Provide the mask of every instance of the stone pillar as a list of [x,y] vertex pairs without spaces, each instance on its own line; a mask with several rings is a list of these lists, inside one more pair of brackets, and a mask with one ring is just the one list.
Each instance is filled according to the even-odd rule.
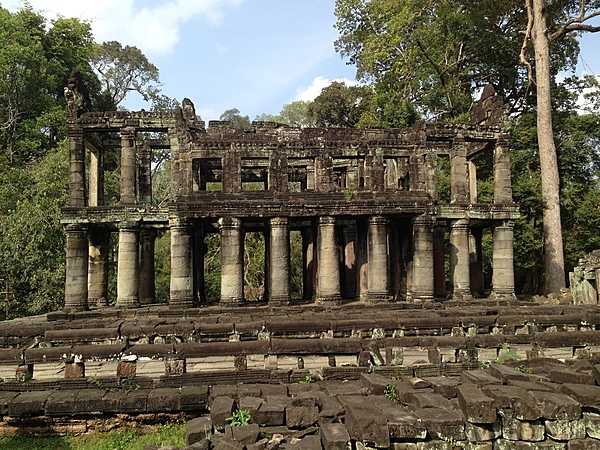
[[121,131],[121,157],[120,180],[120,203],[126,205],[131,204],[135,204],[136,200],[136,160],[135,137],[135,128],[123,128]]
[[144,142],[140,150],[139,155],[140,162],[139,167],[139,174],[138,178],[139,182],[139,202],[151,203],[152,199],[152,170],[151,166],[152,160],[152,150],[150,146],[147,142]]
[[104,204],[104,158],[103,151],[97,149],[89,152],[90,156],[89,179],[89,194],[88,205],[92,207],[100,206]]
[[437,154],[429,152],[425,154],[424,159],[424,175],[425,189],[427,193],[431,196],[433,200],[437,200]]
[[445,265],[445,226],[435,224],[433,238],[434,239],[433,246],[433,260],[434,282],[434,294],[436,298],[446,298],[446,288]]
[[357,222],[356,256],[357,260],[357,288],[359,297],[361,301],[368,301],[368,274],[369,270],[368,257],[368,227],[365,219],[359,218]]
[[469,225],[468,220],[462,219],[451,222],[450,238],[451,250],[450,249],[451,267],[451,277],[453,285],[453,300],[467,300],[472,299],[470,287],[469,252]]
[[140,303],[143,305],[152,304],[156,302],[155,289],[155,247],[156,231],[152,229],[142,229],[140,235],[140,278],[139,293]]
[[314,191],[315,189],[315,166],[313,165],[308,165],[306,168],[306,189],[309,191]]
[[89,248],[88,252],[89,256],[88,273],[88,304],[93,307],[100,307],[108,305],[108,258],[110,238],[110,232],[107,230],[96,230],[89,233]]
[[171,244],[171,264],[170,295],[169,306],[178,307],[188,307],[192,306],[194,298],[192,247],[193,247],[191,226],[188,223],[177,220],[172,220],[170,224]]
[[341,301],[340,288],[340,278],[338,248],[335,237],[335,218],[330,216],[319,217],[318,261],[318,276],[317,301],[324,304],[339,304]]
[[467,169],[467,148],[463,140],[458,137],[455,141],[455,145],[451,157],[451,203],[462,204],[468,204],[467,182],[468,180]]
[[220,218],[221,246],[221,304],[230,306],[234,306],[243,303],[244,297],[243,258],[243,236],[241,228],[241,220],[236,218]]
[[85,156],[84,137],[83,130],[79,128],[70,127],[68,131],[70,159],[69,174],[69,207],[76,208],[82,208],[86,206],[85,170]]
[[139,307],[139,229],[137,224],[129,223],[122,223],[119,228],[118,266],[117,275],[117,307]]
[[420,216],[414,219],[413,226],[414,248],[412,267],[412,272],[411,295],[413,301],[421,301],[432,300],[434,296],[433,252],[433,239],[432,222],[430,218],[426,216]]
[[480,228],[475,228],[470,230],[469,239],[469,248],[471,291],[478,296],[482,295],[484,290],[483,263],[482,234],[483,230]]
[[314,299],[315,295],[316,258],[316,252],[314,227],[312,224],[307,228],[303,228],[302,233],[303,259],[303,300],[309,300]]
[[513,202],[512,197],[511,170],[511,163],[510,154],[507,142],[503,140],[499,140],[494,150],[494,203],[499,204],[510,204]]
[[290,292],[289,288],[290,280],[290,249],[288,219],[286,216],[279,218],[274,218],[270,220],[270,233],[269,270],[268,274],[269,278],[269,304],[274,305],[284,305],[289,303],[290,297]]
[[353,299],[357,297],[356,262],[357,262],[356,253],[356,221],[344,223],[341,231],[343,244],[343,268],[344,270],[342,276],[342,294],[343,298],[348,298]]
[[66,266],[65,289],[65,298],[64,311],[82,311],[87,309],[88,305],[88,240],[86,230],[82,227],[75,225],[68,225],[65,230],[66,236]]
[[207,303],[205,288],[204,265],[205,251],[205,243],[204,239],[205,233],[203,224],[199,224],[193,233],[193,269],[194,281],[195,303],[203,305]]
[[494,228],[493,243],[493,256],[492,265],[493,269],[492,280],[492,293],[495,298],[511,300],[515,298],[514,289],[513,246],[513,225],[510,221],[505,223]]
[[368,299],[371,301],[389,300],[388,271],[389,266],[388,257],[387,226],[387,218],[380,216],[373,216],[369,218],[368,241],[368,259],[369,263],[368,278]]
[[477,166],[473,160],[469,160],[468,163],[469,190],[469,199],[471,204],[476,204],[478,201],[477,173]]

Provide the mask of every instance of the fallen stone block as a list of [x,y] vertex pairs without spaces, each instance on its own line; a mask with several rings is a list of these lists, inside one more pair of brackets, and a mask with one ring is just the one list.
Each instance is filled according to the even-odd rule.
[[324,423],[321,427],[321,443],[324,450],[346,450],[350,441],[350,437],[344,425],[339,423]]
[[48,398],[52,393],[52,391],[31,391],[29,392],[23,392],[11,400],[8,406],[8,415],[14,417],[30,417],[44,415],[45,411],[45,404]]
[[589,437],[596,439],[600,439],[600,414],[588,412],[583,412],[583,419],[585,426],[586,432]]
[[465,424],[465,431],[466,439],[470,442],[477,442],[492,441],[500,437],[502,433],[500,422],[498,422],[489,425],[485,424],[481,424],[479,425],[467,422]]
[[554,370],[549,373],[549,377],[551,381],[558,383],[586,384],[590,385],[594,385],[595,383],[594,377],[590,373],[580,372],[572,370],[566,369],[561,369],[559,370]]
[[510,380],[517,380],[528,381],[529,379],[528,375],[518,371],[513,368],[500,364],[491,363],[489,367],[489,373],[493,376],[500,379],[503,383],[507,383]]
[[226,437],[245,445],[253,444],[257,442],[259,435],[259,426],[256,424],[246,424],[248,425],[236,426],[229,426],[229,425],[225,427],[225,433],[224,433]]
[[530,421],[536,420],[541,417],[541,413],[537,404],[533,397],[524,389],[515,386],[493,385],[489,385],[482,387],[485,394],[491,397],[495,400],[495,408],[502,410],[504,415],[513,415],[516,419]]
[[233,399],[229,397],[225,396],[219,396],[214,399],[210,408],[210,415],[214,428],[219,430],[223,430],[227,422],[227,419],[231,417],[234,409],[235,403]]
[[246,445],[246,450],[266,450],[269,443],[269,439],[265,438],[258,440],[257,442],[252,444]]
[[494,450],[566,450],[566,444],[552,441],[538,442],[511,441],[504,439],[500,439],[494,443]]
[[545,437],[545,427],[543,421],[521,421],[517,419],[509,417],[502,417],[502,437],[511,441],[521,441],[536,442],[543,441]]
[[493,398],[486,396],[476,385],[470,384],[464,384],[457,387],[458,398],[461,409],[467,421],[473,423],[495,423],[497,418],[496,409]]
[[321,439],[320,435],[312,435],[310,436],[306,436],[300,439],[295,442],[291,442],[287,447],[288,450],[322,450]]
[[74,412],[78,391],[72,391],[63,390],[59,391],[53,391],[46,401],[45,410],[46,415],[55,416],[70,415],[74,413]]
[[313,425],[319,420],[319,409],[315,406],[288,406],[285,411],[286,419],[286,423],[289,428],[305,428]]
[[204,439],[209,439],[212,434],[212,422],[210,416],[203,416],[191,420],[186,423],[186,432],[185,437],[186,445],[191,445],[195,443]]
[[135,390],[133,391],[128,391],[125,395],[121,391],[121,398],[119,404],[119,412],[132,413],[143,413],[147,411],[147,403],[149,391],[145,390]]
[[454,377],[448,377],[443,376],[439,377],[433,377],[424,379],[432,386],[434,392],[439,394],[449,399],[456,398],[457,394],[457,388],[461,383],[461,379]]
[[531,393],[540,410],[541,417],[548,419],[574,420],[581,418],[581,405],[575,400],[567,395],[556,393],[535,391]]
[[392,380],[390,378],[375,374],[361,374],[360,381],[370,394],[377,395],[383,395],[385,392],[386,386],[393,384]]
[[210,440],[211,444],[212,450],[243,450],[244,446],[243,444],[225,436],[226,435],[213,435]]
[[239,409],[248,411],[250,413],[251,417],[255,418],[258,410],[264,401],[258,397],[241,397],[238,403]]
[[435,439],[450,440],[465,440],[464,425],[464,420],[461,415],[451,410],[436,408],[419,408],[414,410],[414,413],[418,419],[420,419],[430,435]]
[[479,385],[498,384],[502,384],[501,379],[495,377],[480,369],[475,369],[477,370],[465,371],[461,374],[461,378],[463,383],[469,383]]
[[281,402],[276,402],[272,400],[263,402],[256,413],[254,421],[263,426],[280,426],[285,424],[285,412],[286,404]]
[[582,439],[586,437],[586,423],[584,419],[580,419],[576,420],[545,420],[546,435],[555,440],[566,441],[576,439]]
[[154,389],[149,392],[147,402],[147,412],[178,412],[181,408],[181,399],[180,390],[176,388],[157,388],[159,389]]
[[201,386],[183,386],[180,390],[180,403],[182,411],[206,411],[208,400],[208,386]]
[[566,383],[560,386],[560,391],[569,396],[577,400],[583,407],[600,412],[600,386],[596,386]]
[[388,448],[390,443],[389,434],[386,418],[381,413],[376,405],[385,399],[384,397],[373,396],[369,397],[369,401],[365,401],[365,397],[361,396],[341,396],[339,399],[345,410],[345,425],[349,435],[355,441],[379,448]]
[[588,439],[580,439],[572,440],[567,443],[567,450],[600,450],[600,441],[593,439],[586,438]]

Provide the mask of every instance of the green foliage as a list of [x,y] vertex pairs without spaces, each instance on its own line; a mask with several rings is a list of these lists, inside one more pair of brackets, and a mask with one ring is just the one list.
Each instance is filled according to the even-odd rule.
[[151,432],[128,428],[107,433],[89,433],[78,436],[71,435],[48,437],[17,435],[0,437],[0,447],[4,450],[21,450],[25,448],[33,450],[142,450],[148,446],[168,446],[181,447],[185,446],[185,426],[181,424],[169,424],[155,427]]
[[521,359],[516,352],[512,351],[510,345],[505,343],[501,348],[495,362],[501,364],[505,363],[509,361],[517,361]]
[[243,426],[249,424],[252,418],[251,413],[247,410],[243,409],[239,409],[233,412],[232,416],[226,419],[230,426],[234,427],[238,427]]
[[315,382],[316,380],[309,374],[307,374],[304,378],[298,381],[299,384],[311,384]]
[[227,121],[231,122],[232,127],[239,129],[247,129],[251,127],[251,123],[248,116],[242,116],[238,108],[234,108],[225,111],[220,117],[220,121]]
[[384,394],[387,399],[391,401],[397,402],[398,400],[398,394],[396,386],[392,384],[389,384],[385,386],[384,390]]

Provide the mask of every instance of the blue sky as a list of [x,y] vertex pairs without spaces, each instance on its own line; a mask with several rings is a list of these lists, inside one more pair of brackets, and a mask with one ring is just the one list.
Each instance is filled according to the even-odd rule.
[[[215,119],[225,110],[236,107],[252,119],[260,113],[278,113],[284,104],[296,99],[311,99],[333,79],[354,80],[355,71],[335,52],[333,43],[337,36],[333,11],[335,0],[30,0],[31,4],[51,17],[58,15],[79,17],[90,21],[98,40],[117,40],[125,44],[138,46],[160,70],[164,93],[180,100],[187,96],[195,103],[197,112],[206,120]],[[578,73],[600,74],[600,33],[584,35]],[[140,99],[133,96],[126,101],[126,106],[137,109],[144,107]],[[0,0],[0,4],[15,10],[23,0]]]

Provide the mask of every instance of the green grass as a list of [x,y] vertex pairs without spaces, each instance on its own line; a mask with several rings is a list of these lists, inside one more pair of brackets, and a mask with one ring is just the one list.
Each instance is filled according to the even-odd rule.
[[141,450],[148,445],[155,445],[184,447],[185,425],[163,425],[156,427],[155,431],[147,432],[131,429],[125,429],[117,431],[104,433],[92,433],[76,436],[71,435],[63,436],[41,437],[18,435],[6,437],[0,437],[0,449],[5,450],[131,450]]

